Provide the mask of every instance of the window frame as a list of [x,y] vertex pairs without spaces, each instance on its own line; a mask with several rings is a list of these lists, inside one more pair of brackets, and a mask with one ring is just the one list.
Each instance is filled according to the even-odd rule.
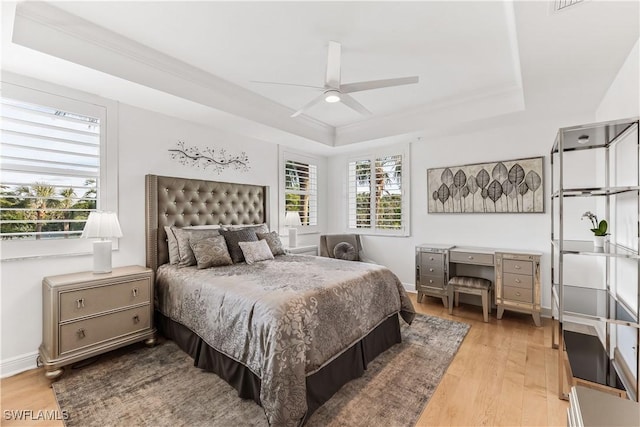
[[[66,111],[75,112],[101,118],[100,144],[100,170],[98,185],[97,210],[118,212],[118,178],[117,103],[92,95],[40,81],[16,75],[3,76],[1,83],[3,97],[14,99],[28,103],[56,108]],[[0,261],[34,258],[91,254],[93,250],[93,239],[74,238],[70,239],[22,239],[0,240]],[[113,250],[119,249],[119,239],[113,239]]]
[[288,150],[281,149],[279,159],[279,201],[278,206],[279,234],[283,235],[287,235],[287,228],[284,221],[286,205],[286,180],[285,167],[287,162],[292,161],[316,166],[316,187],[315,198],[316,210],[315,214],[316,220],[316,225],[303,225],[297,228],[298,234],[311,234],[318,233],[321,229],[321,221],[319,204],[320,198],[320,179],[321,163],[319,158],[314,156],[303,154]]
[[[347,232],[363,235],[388,236],[397,237],[410,237],[410,193],[410,144],[408,143],[400,146],[388,147],[360,154],[349,156],[346,161],[346,185],[347,189],[346,193],[347,197],[346,212],[346,228]],[[375,165],[376,161],[381,158],[390,156],[400,156],[402,167],[401,181],[402,213],[401,219],[402,223],[401,229],[393,230],[378,228],[375,224],[375,203],[373,197],[369,208],[374,211],[370,227],[352,227],[350,223],[351,187],[349,170],[351,162],[364,161],[369,161],[371,165]],[[375,193],[373,180],[370,180],[370,195]]]

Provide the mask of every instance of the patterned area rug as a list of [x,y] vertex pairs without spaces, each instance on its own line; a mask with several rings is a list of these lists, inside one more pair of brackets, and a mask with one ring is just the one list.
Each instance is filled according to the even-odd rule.
[[[172,341],[165,341],[153,348],[136,345],[113,352],[82,368],[73,369],[52,385],[61,410],[69,412],[68,426],[267,426],[266,418],[261,407],[251,401],[239,398],[235,390],[217,376],[194,367],[192,359],[178,348]],[[469,329],[469,325],[429,316],[417,315],[411,327],[403,323],[402,330],[403,342],[392,347],[370,363],[364,375],[346,384],[327,402],[313,414],[306,426],[413,426],[453,358]]]

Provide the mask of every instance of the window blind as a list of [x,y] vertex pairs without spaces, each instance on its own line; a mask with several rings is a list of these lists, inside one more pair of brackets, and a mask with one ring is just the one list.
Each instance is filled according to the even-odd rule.
[[89,212],[97,208],[100,171],[100,119],[77,113],[3,97],[1,101],[1,116],[0,164],[2,171],[0,178],[0,236],[4,239],[45,239],[77,237],[81,234]]
[[317,166],[313,164],[298,161],[286,160],[284,168],[285,178],[285,211],[289,211],[298,212],[303,226],[313,226],[317,225]]
[[349,213],[349,228],[358,229],[397,231],[403,231],[407,220],[403,200],[403,154],[385,156],[374,156],[369,159],[361,159],[350,161],[348,168],[349,201],[348,205]]

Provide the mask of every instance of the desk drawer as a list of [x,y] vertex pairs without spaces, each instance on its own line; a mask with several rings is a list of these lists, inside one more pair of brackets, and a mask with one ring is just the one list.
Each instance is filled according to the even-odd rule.
[[521,288],[526,289],[532,289],[533,285],[533,276],[529,275],[518,274],[508,273],[504,273],[503,278],[504,276],[504,286],[509,286]]
[[60,321],[65,321],[74,319],[136,304],[150,302],[150,279],[140,279],[113,284],[67,292],[60,293]]
[[424,287],[437,288],[444,288],[445,286],[444,280],[444,276],[421,275],[420,280],[420,286]]
[[450,262],[457,263],[463,263],[479,265],[487,265],[494,266],[494,258],[493,254],[468,252],[450,251]]
[[78,321],[60,326],[60,353],[62,354],[138,331],[150,328],[150,305],[139,307],[85,320]]
[[503,286],[503,299],[506,301],[512,301],[528,303],[533,303],[533,294],[532,289],[526,289],[517,287],[507,286]]
[[420,253],[420,259],[421,265],[426,266],[439,266],[442,268],[444,264],[444,255],[440,253]]
[[529,261],[515,260],[507,259],[503,259],[503,273],[512,273],[524,275],[533,275],[533,262]]

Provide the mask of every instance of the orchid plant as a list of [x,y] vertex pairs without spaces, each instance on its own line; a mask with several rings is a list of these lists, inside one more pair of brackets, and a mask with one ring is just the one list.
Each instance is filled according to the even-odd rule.
[[598,219],[596,215],[589,211],[587,211],[582,215],[581,220],[587,218],[591,221],[593,228],[589,229],[594,233],[595,236],[605,236],[610,233],[607,233],[608,225],[606,220],[602,220],[598,222]]

